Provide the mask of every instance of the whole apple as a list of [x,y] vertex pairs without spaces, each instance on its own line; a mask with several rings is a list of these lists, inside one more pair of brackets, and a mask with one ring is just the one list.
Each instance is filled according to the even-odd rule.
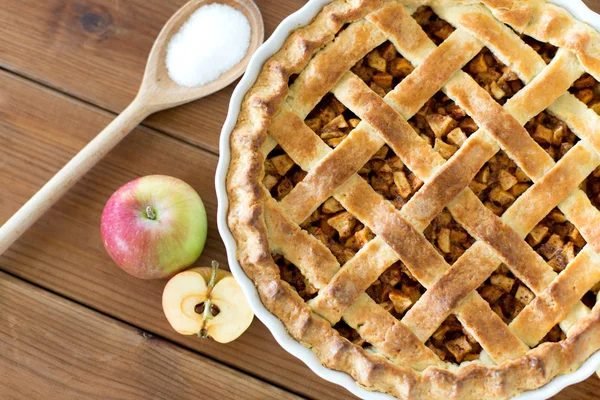
[[119,188],[109,199],[103,211],[101,219],[101,234],[104,245],[109,254],[118,266],[131,275],[144,279],[159,279],[168,277],[192,265],[199,257],[204,247],[207,233],[207,220],[205,208],[200,197],[190,185],[176,178],[159,175],[151,175],[136,179]]

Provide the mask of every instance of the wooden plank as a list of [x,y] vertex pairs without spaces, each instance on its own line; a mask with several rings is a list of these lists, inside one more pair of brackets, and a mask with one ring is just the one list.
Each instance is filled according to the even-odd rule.
[[[139,128],[119,146],[0,259],[0,268],[146,330],[167,338],[206,355],[310,398],[327,399],[348,399],[353,397],[343,389],[320,379],[300,362],[281,349],[264,326],[257,321],[240,339],[228,345],[181,336],[172,331],[161,312],[160,297],[164,281],[142,281],[131,277],[116,268],[103,249],[99,234],[99,217],[105,202],[113,191],[123,183],[140,175],[162,173],[176,176],[187,181],[199,191],[205,202],[209,217],[209,237],[206,250],[198,264],[206,266],[213,257],[225,263],[224,251],[215,227],[216,201],[212,184],[216,157],[145,128]],[[6,73],[0,72],[0,86],[3,90],[0,100],[0,158],[0,225],[72,155],[89,140],[93,132],[108,122],[113,116]],[[586,382],[565,390],[557,399],[585,398],[586,393],[598,393],[599,380],[592,378]]]
[[136,329],[0,272],[0,321],[3,328],[0,332],[0,399],[14,398],[17,394],[21,398],[79,399],[83,398],[120,399],[240,399],[300,399],[297,396],[158,338],[151,337]]
[[557,395],[553,397],[553,400],[596,400],[599,398],[600,388],[600,379],[598,379],[597,375],[593,374],[590,378],[585,381],[575,385],[569,387],[564,390]]
[[[1,0],[0,5],[0,66],[19,73],[114,112],[120,112],[134,97],[140,82],[148,53],[156,36],[165,22],[186,0],[165,1],[161,0],[97,0],[93,2],[78,0]],[[226,115],[229,98],[237,82],[220,92],[185,106],[159,113],[147,120],[146,124],[217,153],[219,132]],[[267,38],[283,18],[302,6],[306,2],[299,0],[257,0],[257,4],[261,10],[265,24],[265,33]]]
[[[104,205],[111,193],[124,183],[138,176],[158,173],[175,176],[191,184],[203,197],[209,218],[209,234],[206,250],[197,265],[208,265],[212,258],[226,264],[224,249],[216,227],[216,199],[214,191],[214,175],[217,159],[214,155],[142,127],[136,130],[99,165],[95,168],[19,241],[0,258],[0,268],[77,301],[146,330],[168,338],[220,361],[305,396],[324,399],[336,397],[341,389],[318,378],[306,366],[283,350],[275,341],[265,327],[257,321],[240,339],[228,345],[179,335],[170,328],[161,310],[161,297],[164,281],[142,281],[129,276],[117,268],[104,250],[100,237],[99,220]],[[80,148],[114,116],[5,72],[0,72],[0,144],[0,225],[14,212]]]

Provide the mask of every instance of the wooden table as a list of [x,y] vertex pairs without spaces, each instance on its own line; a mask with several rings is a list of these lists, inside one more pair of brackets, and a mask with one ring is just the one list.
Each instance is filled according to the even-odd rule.
[[[99,236],[99,216],[110,194],[121,185],[138,176],[161,173],[181,178],[196,188],[204,200],[209,216],[209,239],[198,265],[209,265],[211,258],[226,264],[224,248],[216,229],[216,200],[213,181],[218,155],[218,137],[234,85],[205,99],[150,117],[91,172],[0,258],[0,399],[77,399],[90,398],[113,399],[277,399],[298,398],[333,399],[352,398],[348,392],[315,376],[304,364],[281,349],[266,328],[257,320],[239,340],[227,345],[179,335],[172,330],[163,315],[160,303],[164,281],[141,281],[119,271],[105,252]],[[186,0],[4,0],[0,1],[0,223],[5,221],[133,98],[141,78],[147,54],[162,25]],[[284,17],[304,4],[302,0],[259,0],[268,36]],[[598,399],[600,381],[594,377],[561,393],[556,399]],[[600,11],[600,0],[587,2]]]

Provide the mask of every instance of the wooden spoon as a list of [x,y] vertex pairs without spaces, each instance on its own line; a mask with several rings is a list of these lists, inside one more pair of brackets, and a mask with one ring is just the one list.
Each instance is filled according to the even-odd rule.
[[[173,15],[162,29],[153,46],[148,59],[143,79],[139,91],[130,105],[48,182],[0,228],[0,254],[4,253],[12,244],[84,175],[114,147],[134,128],[149,115],[155,112],[180,105],[209,95],[225,87],[243,74],[251,56],[264,39],[264,26],[260,11],[252,0],[192,0],[186,4]],[[212,3],[225,4],[235,8],[245,15],[251,26],[251,40],[247,54],[239,63],[213,81],[201,86],[193,87],[184,87],[177,84],[169,77],[166,65],[166,53],[171,38],[198,8]]]

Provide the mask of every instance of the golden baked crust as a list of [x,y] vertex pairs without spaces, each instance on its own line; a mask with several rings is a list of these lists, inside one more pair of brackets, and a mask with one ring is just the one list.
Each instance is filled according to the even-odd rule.
[[[600,119],[584,80],[600,79],[600,35],[558,7],[541,0],[423,1],[337,0],[326,6],[309,25],[291,33],[279,52],[267,61],[243,103],[237,125],[231,135],[231,159],[227,182],[229,202],[228,224],[236,240],[240,264],[256,286],[264,305],[282,321],[292,336],[314,352],[325,366],[349,373],[361,386],[403,398],[506,398],[543,385],[557,375],[572,371],[600,347],[600,304],[581,301],[600,280],[600,211],[595,207],[600,186],[587,176],[600,177]],[[371,73],[358,62],[376,49],[394,49],[405,59],[396,66],[401,80],[393,87],[389,69],[381,68],[375,83],[367,84],[360,73]],[[342,116],[338,130],[327,131],[311,113],[331,93],[333,105],[354,114],[352,125]],[[485,83],[471,75],[485,59],[504,64],[504,77]],[[424,5],[453,27],[439,24],[435,42],[421,26]],[[551,58],[539,55],[519,33],[559,48]],[[373,187],[379,177],[370,173],[374,157],[394,183]],[[433,118],[434,97],[442,89],[444,102],[456,103]],[[461,111],[467,118],[448,139],[448,127],[456,127],[446,113]],[[409,283],[406,290],[395,290],[389,282],[392,272]],[[384,303],[373,300],[386,284]],[[374,69],[380,61],[375,53],[367,61]],[[462,247],[450,247],[451,232]],[[391,157],[377,153],[384,147],[390,150]],[[271,156],[273,149],[282,149],[278,159]],[[459,326],[456,338],[445,334]],[[468,138],[462,130],[474,126]],[[394,47],[380,47],[389,39]],[[576,94],[568,92],[575,82]]]

